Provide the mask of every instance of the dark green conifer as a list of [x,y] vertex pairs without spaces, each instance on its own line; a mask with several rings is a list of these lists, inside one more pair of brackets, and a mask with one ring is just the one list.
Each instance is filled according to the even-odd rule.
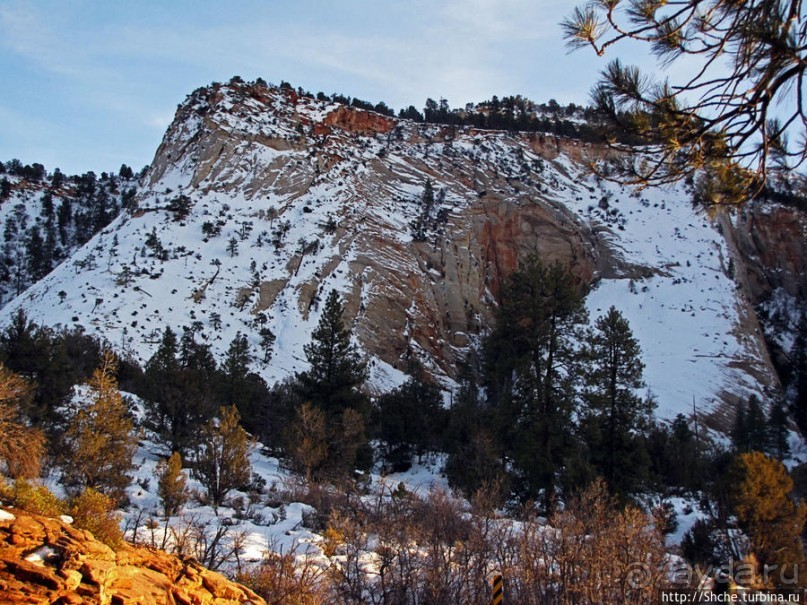
[[582,294],[574,284],[570,275],[558,262],[548,266],[532,255],[512,274],[503,288],[496,326],[485,343],[486,383],[491,401],[497,406],[498,438],[507,456],[513,460],[522,497],[536,497],[542,493],[546,508],[551,510],[555,499],[557,473],[579,445],[573,436],[572,421],[576,406],[575,379],[579,362],[576,344],[586,317]]
[[343,306],[336,290],[332,290],[326,300],[320,320],[317,327],[312,334],[312,341],[304,347],[306,358],[310,366],[309,370],[298,374],[302,396],[313,404],[321,408],[330,416],[339,415],[346,408],[353,408],[363,412],[367,410],[364,398],[358,391],[366,376],[366,368],[355,345],[351,341],[351,332],[343,325]]
[[627,320],[613,306],[595,322],[594,330],[589,333],[586,354],[584,401],[585,405],[584,415],[597,426],[598,443],[589,445],[598,471],[614,491],[624,493],[631,492],[646,475],[647,468],[642,468],[640,452],[643,443],[636,436],[649,427],[653,406],[652,399],[639,396],[635,391],[645,386],[642,379],[643,365],[638,341],[634,338]]
[[441,392],[438,386],[428,381],[421,364],[413,362],[408,373],[410,377],[403,385],[379,397],[378,404],[380,435],[384,443],[384,458],[395,470],[405,470],[410,466],[412,455],[422,456],[426,451],[435,447],[443,428],[442,399]]

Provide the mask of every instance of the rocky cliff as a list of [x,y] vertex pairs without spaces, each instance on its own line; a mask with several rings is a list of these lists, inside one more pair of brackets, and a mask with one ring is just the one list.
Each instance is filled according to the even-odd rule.
[[[0,312],[0,322],[22,307],[37,321],[51,325],[81,326],[143,361],[154,352],[162,327],[188,328],[221,356],[238,331],[248,335],[258,372],[272,382],[305,368],[304,348],[319,317],[319,303],[332,288],[345,299],[347,319],[370,364],[370,388],[382,391],[401,382],[409,357],[416,356],[448,389],[462,360],[490,326],[502,280],[530,253],[565,265],[589,294],[587,304],[593,319],[613,304],[627,315],[643,349],[647,384],[656,395],[662,416],[691,411],[693,398],[710,410],[729,394],[743,395],[777,385],[750,291],[737,287],[737,263],[743,263],[740,244],[727,244],[714,217],[690,204],[691,192],[684,186],[635,192],[591,177],[584,164],[602,151],[576,141],[545,136],[413,123],[263,85],[233,82],[197,90],[180,106],[137,195],[137,209],[120,217],[67,263]],[[277,337],[271,350],[262,349],[259,332],[268,328]]]
[[719,220],[736,262],[734,266],[737,280],[761,317],[774,362],[787,373],[790,366],[789,352],[792,336],[796,331],[807,300],[807,215],[796,207],[764,203],[749,204],[741,210],[723,213]]
[[248,589],[230,581],[220,574],[208,570],[192,559],[183,560],[160,551],[133,547],[124,543],[116,552],[96,539],[89,532],[78,530],[61,521],[21,512],[15,509],[0,510],[0,602],[4,605],[28,604],[167,605],[228,605],[241,604],[264,605],[265,601]]

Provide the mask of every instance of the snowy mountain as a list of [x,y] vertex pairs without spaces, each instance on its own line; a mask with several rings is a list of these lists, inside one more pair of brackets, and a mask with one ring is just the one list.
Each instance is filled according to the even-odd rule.
[[57,169],[49,176],[41,164],[24,165],[16,159],[0,165],[0,223],[3,227],[3,240],[0,252],[0,307],[46,275],[56,266],[67,259],[101,229],[110,223],[134,197],[138,180],[128,167],[123,166],[119,174],[102,173],[99,178],[94,172],[71,176],[65,175]]
[[[614,304],[627,318],[643,349],[646,383],[658,401],[658,415],[667,418],[696,409],[721,429],[738,397],[777,388],[779,382],[755,308],[779,293],[782,308],[803,306],[805,221],[797,214],[794,246],[802,245],[802,257],[776,274],[792,276],[790,292],[771,283],[752,289],[751,248],[740,244],[753,236],[748,220],[763,221],[769,210],[709,211],[693,205],[687,185],[637,192],[591,177],[585,162],[605,157],[605,150],[570,139],[417,123],[298,95],[291,89],[234,81],[197,90],[181,104],[132,205],[47,276],[1,309],[0,322],[6,323],[21,308],[38,324],[83,328],[143,362],[155,351],[163,327],[190,328],[220,356],[237,333],[247,334],[254,354],[253,369],[272,382],[305,368],[303,348],[319,318],[321,300],[333,288],[342,294],[352,331],[369,361],[371,389],[384,391],[403,381],[407,357],[414,355],[450,390],[460,362],[488,329],[501,282],[531,252],[566,265],[579,283],[591,286],[587,301],[592,321]],[[268,328],[277,337],[270,351],[260,334]],[[766,276],[767,264],[754,256]]]

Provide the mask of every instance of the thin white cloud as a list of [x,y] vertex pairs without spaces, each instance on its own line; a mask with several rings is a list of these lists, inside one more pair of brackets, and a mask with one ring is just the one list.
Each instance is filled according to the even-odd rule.
[[[525,94],[537,100],[583,101],[596,69],[575,78],[571,71],[584,62],[579,57],[568,59],[562,47],[558,22],[571,5],[562,0],[411,0],[405,4],[362,0],[326,5],[310,0],[290,3],[235,0],[226,9],[204,4],[196,11],[188,0],[177,0],[168,5],[147,0],[134,11],[115,4],[4,1],[0,8],[0,68],[4,56],[23,58],[31,73],[17,73],[17,86],[34,86],[37,79],[48,79],[53,116],[61,115],[60,97],[83,121],[99,123],[98,147],[139,149],[157,144],[177,105],[193,88],[237,75],[250,79],[259,76],[276,83],[282,79],[313,91],[338,92],[399,108],[411,104],[420,107],[427,97],[447,97],[453,107],[503,94]],[[11,137],[9,129],[1,128],[0,139]],[[52,136],[57,140],[62,129],[56,127]],[[555,83],[541,80],[553,76]]]

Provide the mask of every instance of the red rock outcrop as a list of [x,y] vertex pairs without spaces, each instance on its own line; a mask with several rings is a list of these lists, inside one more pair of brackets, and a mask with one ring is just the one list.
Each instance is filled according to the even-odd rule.
[[125,544],[116,551],[94,539],[91,533],[77,529],[60,521],[11,509],[12,520],[0,515],[0,604],[5,605],[27,604],[172,605],[224,605],[243,604],[264,605],[265,601],[247,588],[230,581],[220,574],[207,569],[193,559],[182,559],[161,551],[135,547]]
[[397,120],[374,112],[366,111],[340,105],[337,109],[329,113],[324,120],[325,124],[355,133],[364,135],[385,134],[391,131],[397,123]]

